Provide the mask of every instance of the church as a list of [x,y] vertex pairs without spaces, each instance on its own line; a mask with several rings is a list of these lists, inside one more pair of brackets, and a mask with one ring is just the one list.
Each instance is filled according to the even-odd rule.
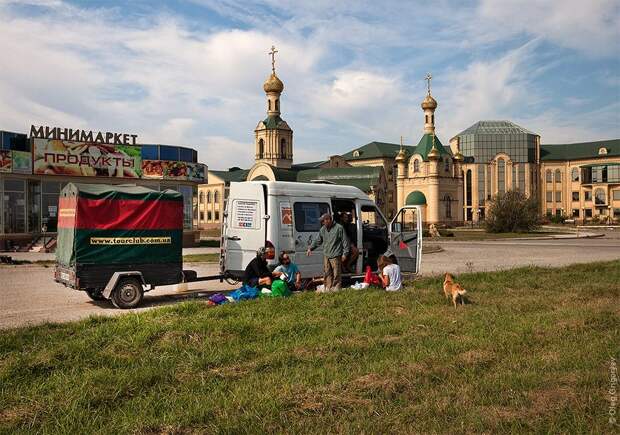
[[443,224],[452,226],[483,221],[492,197],[513,189],[538,198],[542,215],[554,215],[581,220],[620,221],[620,139],[581,143],[541,145],[539,135],[508,121],[480,121],[451,138],[447,147],[443,145],[435,131],[435,114],[438,104],[431,94],[431,75],[427,75],[427,92],[421,104],[424,128],[420,139],[416,146],[374,141],[343,154],[312,162],[294,163],[293,129],[282,117],[281,102],[284,84],[275,72],[275,51],[272,46],[272,71],[262,86],[266,96],[266,117],[258,123],[254,131],[255,164],[249,169],[208,170],[208,184],[199,185],[198,208],[195,218],[197,226],[204,230],[219,228],[229,185],[233,182],[260,180],[301,182],[326,182],[358,187],[372,198],[388,220],[404,205],[421,205],[424,224]]

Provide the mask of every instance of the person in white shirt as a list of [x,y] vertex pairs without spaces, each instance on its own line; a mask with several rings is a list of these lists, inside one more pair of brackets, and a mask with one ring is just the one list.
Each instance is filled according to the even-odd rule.
[[401,290],[402,286],[402,277],[399,265],[393,263],[389,257],[382,255],[378,260],[378,265],[380,273],[379,275],[384,287],[386,291],[396,291]]

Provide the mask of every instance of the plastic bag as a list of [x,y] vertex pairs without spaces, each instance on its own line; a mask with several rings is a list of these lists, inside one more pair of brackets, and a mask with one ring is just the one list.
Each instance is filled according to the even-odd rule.
[[230,293],[230,296],[236,301],[252,299],[258,298],[259,294],[259,289],[245,285],[241,287],[241,288]]
[[370,266],[368,266],[367,265],[364,279],[364,283],[366,283],[369,285],[376,285],[381,286],[381,281],[377,275],[373,273]]
[[220,293],[216,293],[208,298],[208,301],[213,303],[217,305],[221,304],[229,302],[228,301],[225,295],[224,295]]
[[276,280],[272,282],[271,291],[271,296],[278,297],[285,297],[290,296],[291,292],[289,288],[287,283],[281,280]]

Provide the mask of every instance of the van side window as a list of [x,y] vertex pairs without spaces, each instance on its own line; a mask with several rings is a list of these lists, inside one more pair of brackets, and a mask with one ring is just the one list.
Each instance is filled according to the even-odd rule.
[[330,208],[328,203],[310,202],[296,202],[294,205],[294,215],[295,227],[297,232],[318,232],[321,226],[319,219],[323,214],[330,212]]

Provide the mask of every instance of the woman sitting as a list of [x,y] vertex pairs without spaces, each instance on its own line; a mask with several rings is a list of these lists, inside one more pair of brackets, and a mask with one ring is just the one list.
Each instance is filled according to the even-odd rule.
[[379,276],[386,291],[396,291],[401,290],[402,286],[402,277],[401,273],[400,268],[397,264],[394,264],[391,258],[383,255],[378,259]]
[[244,275],[243,284],[248,286],[257,288],[260,287],[270,287],[272,282],[272,273],[269,271],[266,259],[272,251],[268,248],[262,247],[257,250],[256,256],[246,267]]

